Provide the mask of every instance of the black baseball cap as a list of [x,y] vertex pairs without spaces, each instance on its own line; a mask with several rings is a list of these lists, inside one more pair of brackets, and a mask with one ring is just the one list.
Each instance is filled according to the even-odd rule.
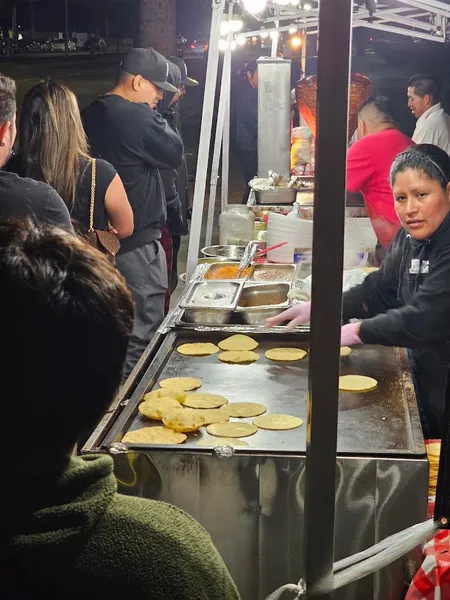
[[167,60],[160,54],[153,49],[135,48],[130,51],[122,62],[120,66],[121,71],[135,75],[140,75],[145,79],[163,90],[174,93],[179,92],[176,88],[168,82],[169,65]]
[[187,68],[186,64],[184,60],[178,57],[168,57],[169,61],[178,67],[181,73],[181,84],[185,86],[198,86],[199,82],[187,76]]

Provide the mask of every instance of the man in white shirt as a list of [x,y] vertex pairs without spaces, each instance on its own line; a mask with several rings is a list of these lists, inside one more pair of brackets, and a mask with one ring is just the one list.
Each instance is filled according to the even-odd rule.
[[416,128],[412,138],[416,144],[424,144],[422,143],[434,144],[450,154],[450,116],[445,113],[440,103],[440,90],[436,79],[428,75],[416,75],[409,80],[408,87],[408,106],[417,120]]

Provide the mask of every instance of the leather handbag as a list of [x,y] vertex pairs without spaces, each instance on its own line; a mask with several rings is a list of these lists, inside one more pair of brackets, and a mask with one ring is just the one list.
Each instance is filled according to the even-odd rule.
[[91,190],[90,205],[89,228],[87,234],[88,242],[99,251],[106,255],[107,259],[113,264],[115,264],[115,258],[120,248],[120,242],[116,235],[111,229],[111,225],[108,221],[108,230],[102,230],[94,229],[94,215],[95,203],[96,181],[96,159],[92,159],[92,171]]

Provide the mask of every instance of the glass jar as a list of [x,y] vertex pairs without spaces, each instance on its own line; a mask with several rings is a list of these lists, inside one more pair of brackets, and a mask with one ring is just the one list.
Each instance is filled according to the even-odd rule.
[[246,205],[235,204],[227,206],[224,212],[222,212],[219,218],[219,241],[220,245],[244,245],[253,240],[253,234],[255,219],[253,212]]

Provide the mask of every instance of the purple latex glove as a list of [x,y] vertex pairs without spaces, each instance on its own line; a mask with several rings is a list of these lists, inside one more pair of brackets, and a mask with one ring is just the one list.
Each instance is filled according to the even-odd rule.
[[344,325],[341,329],[341,339],[340,346],[351,346],[361,344],[362,342],[359,336],[360,326],[362,324],[358,323],[351,323]]
[[282,313],[274,317],[267,319],[265,323],[266,327],[272,327],[281,324],[286,321],[290,321],[287,325],[286,329],[291,330],[298,326],[309,322],[311,311],[311,302],[298,304],[288,309]]

